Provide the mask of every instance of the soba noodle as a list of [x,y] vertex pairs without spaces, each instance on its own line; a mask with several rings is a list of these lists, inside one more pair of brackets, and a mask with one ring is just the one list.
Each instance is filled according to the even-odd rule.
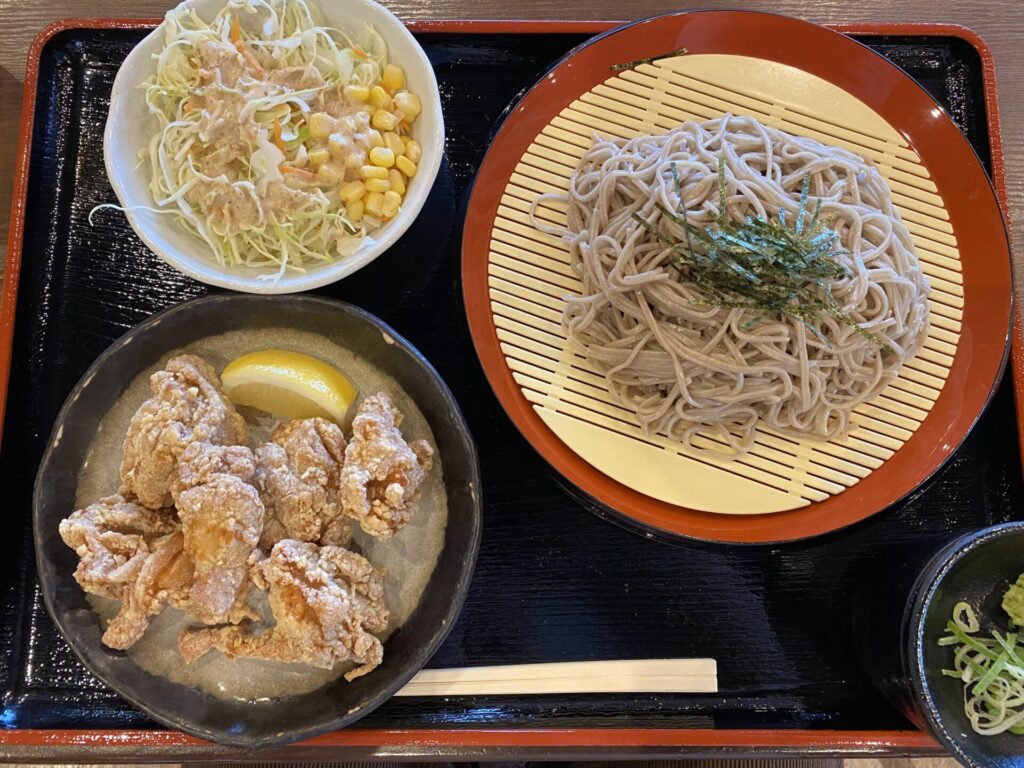
[[[874,166],[855,154],[764,126],[753,118],[727,116],[702,123],[688,122],[666,134],[625,140],[596,138],[571,178],[568,195],[543,195],[530,210],[536,227],[568,239],[572,263],[584,283],[581,295],[568,297],[562,320],[570,341],[604,374],[611,392],[636,416],[646,432],[664,434],[692,448],[737,455],[750,448],[759,424],[784,432],[833,440],[847,432],[852,409],[877,395],[921,347],[928,333],[928,286],[906,228],[893,205],[890,188]],[[848,275],[827,285],[848,322],[823,311],[813,325],[786,313],[716,306],[669,261],[670,249],[633,217],[635,213],[677,242],[686,242],[687,231],[658,207],[679,212],[681,188],[688,224],[703,229],[714,223],[719,212],[719,168],[723,168],[728,221],[744,221],[749,215],[772,221],[783,208],[792,222],[800,207],[801,189],[808,178],[811,208],[821,199],[821,217],[838,234],[839,261]],[[536,219],[537,205],[554,197],[567,202],[567,231]]]

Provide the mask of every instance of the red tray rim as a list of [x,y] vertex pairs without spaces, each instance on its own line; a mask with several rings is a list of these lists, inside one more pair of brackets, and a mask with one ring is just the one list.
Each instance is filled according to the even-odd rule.
[[[451,749],[534,750],[537,755],[584,750],[594,753],[618,748],[700,751],[741,748],[754,752],[824,752],[838,754],[939,752],[939,745],[929,734],[914,730],[866,731],[777,729],[670,729],[636,728],[513,729],[503,728],[467,730],[419,729],[410,730],[350,728],[309,739],[288,747],[287,751],[372,748],[382,753],[403,748],[426,754],[454,754]],[[0,431],[3,426],[12,358],[14,323],[21,263],[34,112],[41,51],[54,36],[71,29],[141,29],[159,25],[160,18],[71,18],[56,21],[42,29],[31,44],[27,59],[14,177],[4,282],[0,299]],[[210,744],[177,731],[98,729],[11,729],[0,730],[0,749],[9,754],[39,754],[40,747],[49,754],[112,748],[127,754],[148,750],[187,752]],[[981,60],[994,187],[1005,219],[1009,219],[994,60],[989,46],[976,32],[962,25],[939,23],[844,23],[824,26],[846,34],[861,34],[958,37],[976,49]],[[484,34],[600,33],[626,22],[609,20],[476,20],[411,20],[406,23],[413,32]],[[1019,315],[1015,310],[1010,364],[1014,383],[1019,440],[1024,456],[1024,348]]]

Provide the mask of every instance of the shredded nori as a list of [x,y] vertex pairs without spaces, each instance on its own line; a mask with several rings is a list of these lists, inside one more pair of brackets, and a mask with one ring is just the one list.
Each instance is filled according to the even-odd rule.
[[679,195],[679,212],[674,212],[657,203],[658,210],[682,229],[685,235],[685,241],[676,240],[636,213],[632,217],[669,249],[669,261],[678,271],[681,279],[694,284],[712,306],[751,309],[757,313],[744,325],[749,329],[765,318],[786,315],[797,318],[816,336],[829,344],[818,327],[820,316],[826,313],[880,347],[892,351],[884,339],[862,327],[846,315],[830,291],[830,283],[848,277],[849,273],[837,258],[846,252],[836,247],[840,236],[821,217],[821,199],[817,199],[812,213],[808,216],[810,176],[804,177],[795,221],[791,226],[784,210],[780,209],[777,221],[750,216],[739,222],[731,221],[726,216],[725,163],[720,160],[718,172],[719,208],[712,225],[702,228],[689,223],[683,199],[682,186],[675,164],[670,168]]

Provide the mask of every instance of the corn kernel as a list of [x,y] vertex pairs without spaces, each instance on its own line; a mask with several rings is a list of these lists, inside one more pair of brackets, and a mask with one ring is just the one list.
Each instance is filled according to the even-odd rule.
[[378,192],[382,193],[388,191],[390,188],[390,182],[386,179],[367,179],[365,182],[366,189],[370,192]]
[[408,91],[402,91],[394,97],[396,108],[404,114],[405,118],[412,123],[422,110],[422,105],[419,97],[415,94]]
[[373,114],[371,120],[371,124],[380,131],[392,131],[399,125],[396,116],[384,109],[378,109]]
[[343,90],[344,95],[351,101],[360,102],[365,102],[369,99],[370,93],[370,87],[363,85],[347,85]]
[[345,158],[344,163],[347,168],[357,169],[367,164],[367,160],[368,160],[366,152],[362,150],[352,150]]
[[318,180],[328,184],[337,184],[341,182],[344,177],[345,168],[334,161],[330,161],[319,166],[316,173]]
[[377,217],[381,217],[384,197],[383,193],[377,192],[370,192],[366,197],[364,201],[364,212]]
[[319,139],[327,137],[336,130],[336,120],[329,114],[322,112],[316,112],[309,115],[308,122],[309,133],[311,138]]
[[360,222],[363,216],[365,203],[360,199],[348,203],[346,207],[346,214],[349,219],[354,222]]
[[382,216],[386,218],[392,218],[398,213],[401,202],[401,197],[396,191],[388,191],[384,193],[382,208]]
[[391,189],[400,195],[404,195],[406,191],[405,177],[397,169],[393,168],[389,170],[388,179]]
[[411,178],[417,173],[417,165],[406,156],[401,156],[396,159],[396,168],[400,171],[407,177]]
[[332,157],[340,160],[344,160],[351,150],[351,142],[349,138],[340,132],[336,132],[331,134],[328,139],[328,149]]
[[386,180],[388,175],[387,169],[382,167],[371,165],[364,165],[360,167],[360,176],[364,179],[377,179]]
[[414,163],[419,163],[422,152],[420,145],[416,140],[409,140],[406,144],[405,156]]
[[376,110],[387,109],[391,109],[393,105],[391,96],[380,85],[372,87],[369,94],[369,102]]
[[330,160],[330,152],[326,149],[316,149],[308,152],[308,159],[310,164],[317,166],[324,164]]
[[387,64],[384,68],[382,74],[382,81],[386,87],[393,91],[397,91],[405,87],[405,79],[403,71],[400,67],[394,64]]
[[390,168],[394,166],[395,162],[395,156],[392,150],[386,147],[376,147],[370,151],[369,156],[371,164],[386,168]]
[[370,129],[367,133],[367,139],[370,147],[373,148],[385,146],[385,142],[380,132],[375,129]]
[[397,156],[405,153],[405,144],[401,139],[398,134],[392,131],[389,131],[383,135],[385,145]]
[[342,200],[348,203],[361,199],[365,195],[367,191],[366,185],[361,181],[357,180],[349,183],[342,187],[339,194]]

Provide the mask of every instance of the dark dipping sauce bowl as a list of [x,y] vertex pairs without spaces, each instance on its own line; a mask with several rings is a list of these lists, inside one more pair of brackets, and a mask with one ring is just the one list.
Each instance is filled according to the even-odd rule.
[[[481,531],[480,477],[477,456],[469,430],[449,389],[422,355],[383,321],[351,305],[315,297],[216,295],[183,303],[147,319],[109,347],[96,361],[72,391],[59,414],[37,477],[34,501],[34,528],[38,571],[45,604],[64,638],[89,671],[128,701],[162,724],[229,746],[252,748],[283,744],[351,724],[385,702],[426,664],[454,625],[462,606],[474,569]],[[349,683],[340,678],[308,693],[258,701],[217,698],[205,692],[147,672],[127,654],[102,645],[100,622],[73,577],[78,557],[59,537],[58,523],[73,510],[78,474],[101,420],[131,381],[141,372],[197,339],[232,331],[283,327],[318,334],[349,350],[396,381],[414,402],[430,426],[444,475],[448,513],[442,549],[419,602],[409,618],[385,642],[383,663],[370,673]]]
[[854,626],[860,661],[876,684],[914,724],[931,732],[944,748],[962,764],[978,768],[1024,768],[1024,736],[1007,733],[985,737],[974,732],[964,710],[964,682],[942,674],[942,670],[952,668],[955,646],[939,646],[937,642],[945,633],[946,623],[952,619],[954,606],[963,600],[976,611],[980,626],[979,635],[987,635],[993,628],[1005,633],[1009,619],[1001,607],[1002,595],[1024,570],[1024,522],[1012,522],[971,532],[944,546],[922,562],[919,552],[891,562],[857,597],[854,612]]

